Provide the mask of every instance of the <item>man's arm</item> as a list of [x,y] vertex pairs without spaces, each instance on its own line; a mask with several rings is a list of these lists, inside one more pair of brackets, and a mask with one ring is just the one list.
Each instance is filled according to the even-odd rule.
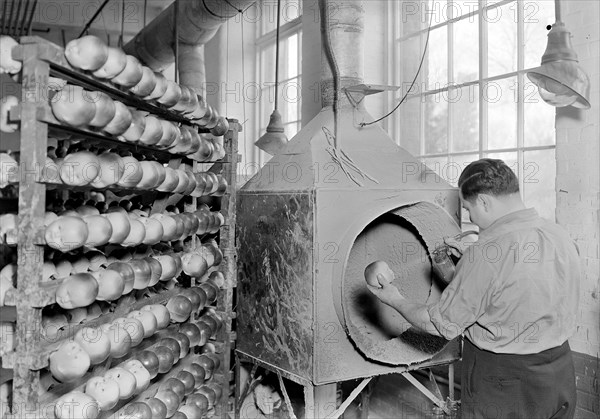
[[367,285],[370,291],[385,304],[393,308],[397,311],[414,327],[424,332],[437,336],[441,336],[430,319],[429,313],[425,304],[410,301],[400,294],[398,289],[389,282],[382,275],[378,275],[377,278],[382,287],[380,288]]

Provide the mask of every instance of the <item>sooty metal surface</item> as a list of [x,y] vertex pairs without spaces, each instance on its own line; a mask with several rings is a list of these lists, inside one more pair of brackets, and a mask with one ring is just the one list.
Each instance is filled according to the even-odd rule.
[[238,271],[238,335],[242,337],[238,343],[238,348],[251,355],[303,376],[310,376],[312,365],[313,247],[312,239],[313,219],[313,207],[311,194],[269,194],[248,196],[238,202],[238,221],[237,225],[239,266]]

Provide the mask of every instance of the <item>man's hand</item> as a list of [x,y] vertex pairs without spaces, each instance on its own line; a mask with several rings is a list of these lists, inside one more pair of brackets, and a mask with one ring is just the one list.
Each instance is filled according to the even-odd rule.
[[408,301],[384,274],[379,273],[376,278],[382,287],[373,286],[366,284],[369,291],[385,304],[393,308],[405,318],[412,325],[418,329],[433,335],[441,336],[431,321],[425,304],[421,303]]
[[470,234],[465,236],[458,235],[458,236],[444,238],[444,242],[449,246],[448,249],[449,253],[458,258],[460,258],[467,248],[477,241],[477,234]]
[[377,287],[373,286],[367,284],[369,291],[385,304],[394,307],[400,302],[405,299],[400,292],[397,287],[393,286],[390,280],[381,273],[377,275],[377,279],[381,287]]

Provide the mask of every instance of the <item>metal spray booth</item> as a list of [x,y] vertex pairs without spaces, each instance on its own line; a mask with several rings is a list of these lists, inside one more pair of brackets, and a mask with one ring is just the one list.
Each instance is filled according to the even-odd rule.
[[332,104],[332,76],[324,58],[322,85],[323,107],[320,113],[291,140],[281,154],[276,155],[251,179],[244,185],[238,195],[237,236],[238,262],[237,353],[240,358],[262,366],[305,386],[306,417],[326,417],[335,411],[335,382],[407,371],[453,362],[460,358],[460,343],[415,332],[397,312],[379,302],[367,289],[363,274],[365,267],[374,260],[386,260],[396,275],[395,284],[408,299],[423,302],[435,301],[445,286],[432,272],[430,252],[446,238],[459,232],[459,206],[458,191],[420,163],[416,158],[395,143],[378,125],[360,126],[358,122],[373,120],[360,103],[365,91],[362,74],[363,22],[364,11],[360,1],[336,2],[336,20],[328,27],[341,74],[341,90],[336,134]]

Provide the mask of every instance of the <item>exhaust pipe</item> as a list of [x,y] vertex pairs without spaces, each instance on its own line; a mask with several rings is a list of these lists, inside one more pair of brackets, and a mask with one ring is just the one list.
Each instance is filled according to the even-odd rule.
[[320,11],[324,14],[321,27],[322,39],[330,44],[325,43],[322,54],[321,97],[323,107],[332,106],[334,99],[335,76],[332,71],[332,67],[336,68],[338,77],[337,84],[339,107],[349,106],[349,102],[341,92],[345,88],[363,83],[364,77],[364,12],[363,2],[359,0],[320,0]]

